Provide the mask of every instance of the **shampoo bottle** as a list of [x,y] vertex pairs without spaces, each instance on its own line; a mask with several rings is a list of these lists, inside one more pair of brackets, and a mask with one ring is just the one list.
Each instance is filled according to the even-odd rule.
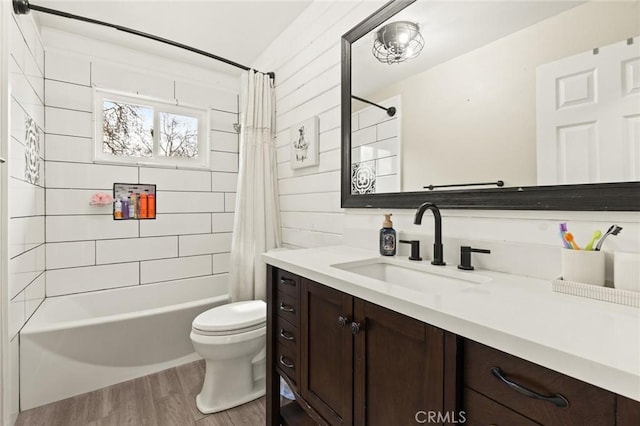
[[380,249],[380,254],[384,256],[394,256],[396,253],[396,231],[392,228],[393,224],[390,218],[392,214],[384,214],[385,218],[383,226],[380,230],[380,237],[379,241]]
[[145,190],[145,192],[140,194],[139,199],[139,217],[142,218],[147,218],[148,216],[148,190]]
[[121,219],[122,217],[122,207],[121,202],[120,200],[116,200],[114,204],[114,218],[117,219]]
[[156,210],[155,195],[153,194],[149,194],[148,197],[148,203],[147,214],[148,218],[155,218],[156,214]]
[[128,198],[129,204],[129,218],[133,219],[136,218],[136,202],[135,195],[131,194],[132,195]]
[[121,201],[122,211],[122,218],[124,219],[128,219],[129,217],[129,203],[127,198],[123,197]]

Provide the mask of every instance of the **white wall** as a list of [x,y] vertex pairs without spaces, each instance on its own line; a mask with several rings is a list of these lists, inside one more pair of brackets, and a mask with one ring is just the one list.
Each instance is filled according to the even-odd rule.
[[[212,276],[212,291],[226,290],[238,166],[238,136],[232,125],[238,122],[238,80],[233,78],[48,28],[43,28],[43,38],[46,48],[45,110],[46,118],[46,228],[47,276],[46,295],[50,296],[198,277]],[[93,141],[93,86],[209,108],[210,126],[211,170],[189,170],[130,165],[96,164],[92,163]],[[113,182],[157,184],[156,220],[136,221],[113,221],[111,206],[89,206],[90,195],[99,191],[112,192]]]
[[[316,1],[266,49],[255,65],[259,69],[275,71],[277,88],[278,170],[284,244],[294,247],[310,247],[344,243],[365,243],[373,250],[377,250],[376,234],[382,223],[382,210],[340,209],[340,39],[342,35],[379,7],[382,2],[326,2]],[[526,268],[545,261],[551,249],[551,258],[556,259],[560,245],[557,235],[557,222],[566,220],[579,241],[587,241],[595,228],[605,231],[613,222],[623,226],[624,230],[620,235],[607,241],[606,250],[640,251],[640,215],[636,212],[629,213],[583,212],[539,212],[444,210],[443,215],[444,236],[474,244],[509,243],[510,250],[504,255]],[[292,171],[288,164],[289,128],[291,124],[317,114],[320,120],[320,164],[316,167]],[[413,211],[391,209],[394,214],[396,228],[402,232],[432,234],[432,221],[426,218],[422,227],[411,224]],[[457,262],[456,253],[458,248],[449,244],[449,248],[445,247],[445,259],[452,263]],[[363,229],[369,233],[352,233],[351,229]],[[544,274],[552,274],[553,267]],[[541,254],[536,248],[543,249]]]
[[[8,163],[9,167],[8,200],[9,225],[8,240],[9,269],[8,286],[9,303],[8,322],[9,344],[10,404],[9,408],[11,419],[14,420],[18,412],[18,332],[42,301],[45,294],[45,260],[44,201],[45,200],[43,146],[45,120],[44,115],[44,51],[38,30],[31,16],[16,16],[12,15],[8,17],[9,27],[9,86],[10,90],[9,109],[9,148]],[[38,127],[40,135],[41,178],[38,184],[32,184],[25,179],[25,121],[28,117],[32,118]]]

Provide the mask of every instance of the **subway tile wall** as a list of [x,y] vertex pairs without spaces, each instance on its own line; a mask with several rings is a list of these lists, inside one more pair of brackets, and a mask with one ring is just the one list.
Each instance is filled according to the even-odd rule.
[[[231,85],[224,90],[191,81],[187,75],[173,76],[149,71],[144,65],[115,63],[86,53],[62,49],[58,46],[49,49],[46,31],[44,40],[47,47],[45,65],[51,72],[46,73],[44,82],[46,126],[46,233],[47,271],[46,296],[52,296],[215,275],[227,276],[238,169],[238,135],[232,126],[238,122],[238,87]],[[94,164],[92,160],[93,140],[93,86],[209,108],[210,170],[181,169],[131,165]],[[113,221],[110,206],[89,206],[91,194],[100,191],[111,192],[114,182],[157,184],[157,220],[131,221]],[[212,289],[212,294],[226,293],[226,279],[214,281],[225,287]]]
[[359,163],[369,167],[374,171],[375,183],[370,193],[400,192],[400,138],[401,100],[399,95],[388,99],[369,99],[383,106],[396,108],[396,112],[392,118],[385,111],[373,106],[366,106],[352,113],[352,155],[351,159],[352,167]]
[[[8,165],[9,169],[8,196],[9,210],[8,241],[9,255],[8,270],[9,274],[8,285],[9,302],[8,307],[9,361],[9,405],[7,409],[14,420],[19,410],[18,399],[19,391],[18,376],[19,372],[18,357],[19,343],[18,332],[45,298],[45,192],[44,169],[44,50],[37,27],[30,16],[16,16],[12,14],[7,17],[9,38],[9,132],[10,136]],[[25,121],[29,118],[33,119],[40,135],[40,180],[35,184],[29,182],[25,175],[26,126]]]
[[[18,332],[40,302],[44,299],[45,277],[45,194],[44,167],[44,50],[36,27],[32,19],[24,16],[18,17],[11,15],[9,19],[10,27],[10,55],[9,59],[10,81],[10,109],[9,186],[9,296],[10,300],[9,315],[9,336],[11,340],[15,339]],[[40,137],[40,180],[35,184],[29,182],[25,175],[26,126],[25,121],[30,118],[35,121]]]

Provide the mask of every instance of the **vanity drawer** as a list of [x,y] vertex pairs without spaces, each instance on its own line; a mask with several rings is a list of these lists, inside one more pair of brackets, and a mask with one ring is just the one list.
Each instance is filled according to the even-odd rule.
[[463,395],[463,409],[466,420],[465,424],[472,426],[487,426],[491,425],[500,426],[535,426],[539,424],[507,408],[484,396],[464,386]]
[[299,361],[297,348],[293,345],[287,343],[283,343],[279,341],[276,346],[276,357],[275,362],[278,369],[293,381],[296,386],[299,380]]
[[299,342],[299,335],[298,328],[292,325],[291,323],[280,316],[278,316],[277,321],[277,325],[276,331],[277,341],[280,343],[290,344],[298,346]]
[[640,425],[640,402],[618,395],[617,396],[617,413],[616,426],[635,426]]
[[294,297],[287,293],[282,292],[278,292],[275,309],[279,316],[288,321],[297,328],[299,324],[299,297]]
[[[465,385],[509,408],[529,418],[546,425],[611,425],[615,418],[615,395],[602,389],[516,357],[466,339],[464,346],[464,362],[463,379]],[[534,398],[534,394],[548,398],[544,400]]]
[[278,270],[276,278],[276,286],[279,291],[289,294],[297,298],[299,297],[300,277],[296,275],[286,271],[282,270]]

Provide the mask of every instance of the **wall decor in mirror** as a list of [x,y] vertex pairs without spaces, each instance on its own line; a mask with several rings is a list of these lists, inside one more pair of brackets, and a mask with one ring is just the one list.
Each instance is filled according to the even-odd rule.
[[[428,199],[445,208],[592,210],[640,211],[640,1],[391,1],[344,35],[342,41],[342,207],[414,207]],[[390,106],[396,110],[394,116],[385,112]]]

